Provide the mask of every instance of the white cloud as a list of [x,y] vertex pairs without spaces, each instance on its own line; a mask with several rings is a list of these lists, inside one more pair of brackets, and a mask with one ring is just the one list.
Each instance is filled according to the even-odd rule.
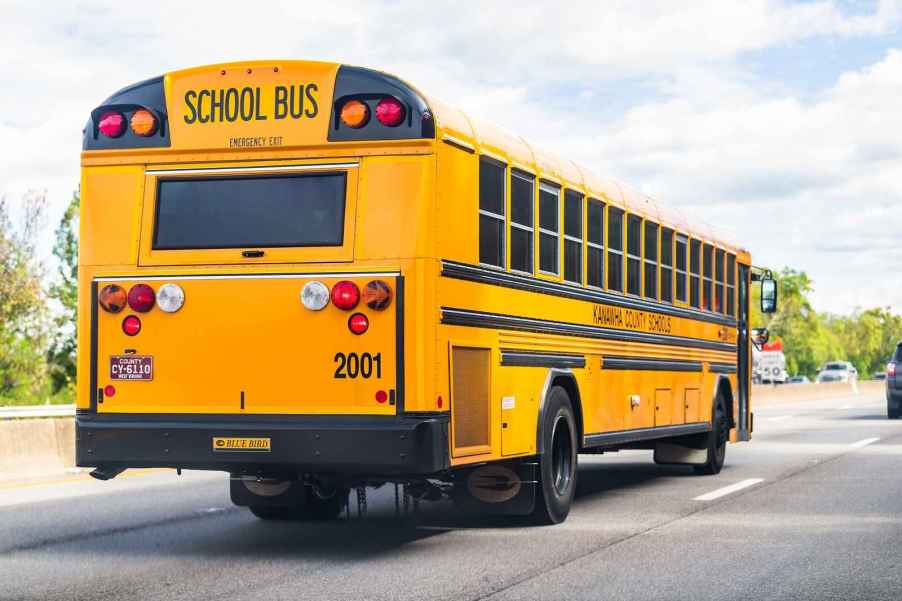
[[902,111],[896,109],[902,88],[902,53],[893,50],[872,67],[843,74],[833,86],[806,99],[793,94],[793,82],[770,81],[741,70],[738,59],[745,53],[778,49],[820,36],[833,39],[880,37],[897,31],[902,20],[899,0],[882,0],[873,11],[851,16],[828,1],[793,3],[775,0],[633,1],[571,2],[552,9],[547,3],[345,2],[338,11],[333,3],[261,3],[249,12],[247,2],[157,2],[140,10],[110,2],[49,3],[1,2],[0,43],[5,59],[0,66],[0,193],[15,196],[30,188],[47,188],[57,216],[77,183],[81,130],[89,111],[114,90],[140,79],[192,65],[233,60],[280,57],[333,60],[390,70],[448,101],[600,171],[621,178],[671,204],[685,206],[732,231],[765,263],[791,265],[809,270],[818,284],[818,306],[834,310],[890,302],[902,313],[902,282],[882,258],[894,251],[893,231],[902,224],[893,209],[900,201]]

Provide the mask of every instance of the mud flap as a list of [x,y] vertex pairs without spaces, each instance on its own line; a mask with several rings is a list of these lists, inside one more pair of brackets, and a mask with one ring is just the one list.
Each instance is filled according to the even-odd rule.
[[654,455],[654,460],[656,464],[674,465],[704,465],[707,461],[707,448],[698,449],[669,442],[659,442],[655,444]]
[[515,461],[482,465],[472,469],[461,470],[455,473],[455,484],[453,494],[455,505],[464,512],[485,515],[530,515],[535,507],[539,470],[538,462],[532,461]]

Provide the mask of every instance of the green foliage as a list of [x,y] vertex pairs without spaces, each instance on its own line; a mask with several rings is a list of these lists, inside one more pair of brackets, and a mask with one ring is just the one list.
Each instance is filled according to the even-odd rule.
[[813,283],[805,272],[785,268],[777,276],[779,287],[779,311],[772,315],[762,315],[759,310],[759,287],[753,286],[751,320],[753,327],[768,326],[772,339],[782,340],[786,357],[786,369],[791,374],[801,374],[813,377],[825,362],[833,360],[848,360],[856,366],[861,377],[868,377],[875,372],[883,369],[898,341],[902,340],[902,317],[892,314],[888,308],[874,308],[844,316],[817,313],[811,306],[808,296],[813,290]]
[[36,245],[46,202],[43,193],[29,193],[24,199],[21,209],[21,222],[14,225],[6,198],[0,200],[0,399],[0,403],[37,398],[45,391],[47,368],[44,356],[47,343],[46,320],[47,309],[42,287],[42,269],[36,255]]
[[80,196],[76,190],[55,232],[55,242],[52,253],[58,260],[58,279],[50,286],[49,295],[60,304],[59,311],[54,320],[55,334],[47,356],[50,379],[53,393],[67,395],[73,398],[76,376],[76,352],[77,346],[76,333],[78,258],[78,236]]

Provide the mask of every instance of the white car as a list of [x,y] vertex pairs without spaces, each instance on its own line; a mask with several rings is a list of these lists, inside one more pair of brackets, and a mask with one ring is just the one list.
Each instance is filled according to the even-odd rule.
[[817,375],[817,383],[830,382],[849,382],[857,379],[858,375],[857,370],[852,364],[846,361],[827,362]]

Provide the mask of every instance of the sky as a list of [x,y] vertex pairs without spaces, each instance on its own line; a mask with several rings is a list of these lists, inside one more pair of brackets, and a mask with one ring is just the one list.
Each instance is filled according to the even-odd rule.
[[755,265],[804,269],[814,281],[816,310],[840,313],[882,305],[902,314],[902,174],[902,0],[791,1],[787,0],[611,0],[587,2],[353,2],[155,2],[143,5],[118,2],[0,2],[0,192],[13,206],[30,190],[46,190],[49,203],[47,235],[40,248],[49,256],[53,227],[78,184],[81,131],[90,111],[120,87],[179,68],[238,60],[288,58],[343,62],[392,72],[425,91],[601,174],[615,178],[718,227],[751,251]]

